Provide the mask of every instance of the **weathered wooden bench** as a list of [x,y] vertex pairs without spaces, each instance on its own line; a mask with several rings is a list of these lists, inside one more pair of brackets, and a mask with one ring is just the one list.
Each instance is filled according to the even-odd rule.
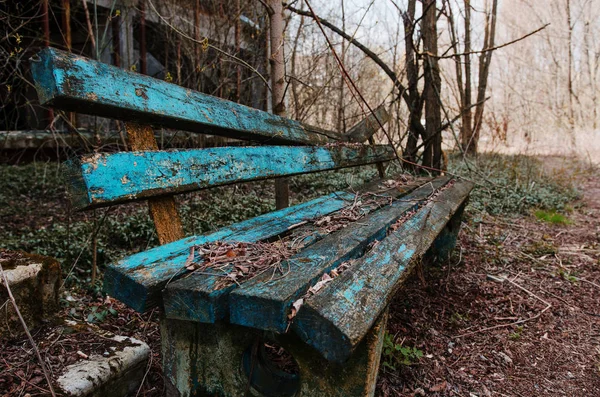
[[[472,183],[443,176],[404,183],[377,180],[353,190],[341,191],[228,226],[208,235],[181,238],[181,226],[172,195],[227,184],[315,172],[395,160],[395,154],[389,146],[355,144],[369,138],[376,131],[372,118],[362,122],[348,134],[327,131],[47,47],[32,59],[32,70],[41,103],[60,109],[125,120],[131,152],[89,154],[69,162],[72,202],[77,209],[89,209],[148,198],[161,245],[130,256],[107,267],[104,277],[105,291],[141,313],[160,306],[164,371],[170,395],[362,396],[374,393],[388,305],[398,287],[418,261],[446,259],[455,244],[462,214]],[[159,151],[149,124],[201,133],[207,133],[260,143],[255,146]],[[244,258],[255,248],[287,249],[290,253],[262,274],[245,277]],[[298,368],[288,372],[273,364],[273,343],[284,348]],[[227,259],[217,268],[206,265],[214,248],[225,247]],[[385,122],[386,114],[380,109],[377,116]]]

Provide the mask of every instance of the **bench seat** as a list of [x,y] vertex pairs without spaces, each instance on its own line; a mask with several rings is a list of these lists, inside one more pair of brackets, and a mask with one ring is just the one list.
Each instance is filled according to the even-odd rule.
[[[168,282],[172,282],[188,273],[184,266],[192,247],[215,241],[253,242],[270,239],[294,229],[301,230],[301,223],[336,212],[352,205],[357,192],[371,192],[392,197],[398,197],[415,189],[419,184],[412,183],[392,188],[380,187],[382,180],[377,180],[351,191],[339,191],[290,207],[233,224],[208,235],[189,237],[135,254],[107,266],[104,278],[104,290],[110,295],[120,300],[138,312],[144,312],[158,306],[161,301],[160,294]],[[203,322],[215,322],[219,316],[203,317]],[[190,313],[189,318],[194,318]]]
[[[160,291],[166,318],[209,323],[223,321],[282,334],[290,329],[309,345],[313,346],[328,360],[341,362],[346,360],[371,328],[412,266],[420,260],[453,216],[458,215],[472,187],[470,182],[440,177],[392,188],[385,188],[380,180],[373,182],[353,192],[341,191],[281,210],[273,212],[226,227],[208,235],[191,237],[136,254],[108,267],[105,277],[105,291],[137,310],[143,311],[161,304]],[[239,284],[232,283],[225,287],[217,286],[222,274],[189,271],[184,268],[192,247],[215,241],[251,243],[270,240],[289,233],[306,236],[308,231],[309,238],[303,249],[281,264],[290,271],[274,280],[270,274],[264,274]],[[348,208],[355,202],[357,195],[389,196],[391,203],[381,208],[367,208],[366,216],[327,236],[317,232],[312,221]],[[307,298],[296,317],[290,323],[289,316],[293,304],[307,293],[324,275],[348,260],[351,267],[316,294]],[[391,232],[390,227],[400,219],[404,221]],[[380,242],[369,250],[375,240]],[[196,254],[195,261],[201,260]]]

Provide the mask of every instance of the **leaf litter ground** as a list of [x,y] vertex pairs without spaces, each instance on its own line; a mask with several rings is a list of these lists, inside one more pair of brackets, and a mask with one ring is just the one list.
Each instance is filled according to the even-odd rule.
[[[496,217],[468,213],[453,260],[441,267],[425,269],[426,285],[414,274],[405,284],[392,303],[388,331],[399,344],[419,348],[425,355],[418,363],[392,370],[381,368],[376,396],[600,396],[600,274],[600,179],[598,172],[572,176],[571,164],[564,162],[558,165],[577,180],[584,197],[569,216],[569,225],[555,225],[538,221],[534,216]],[[91,326],[84,321],[92,306],[109,306],[117,311],[96,326],[106,332],[139,338],[149,344],[152,350],[152,359],[139,396],[161,396],[165,393],[161,369],[159,326],[157,312],[138,314],[117,301],[93,298],[83,290],[70,290],[77,312],[72,312],[73,307],[65,307],[60,317],[73,319],[85,327]],[[39,367],[25,338],[8,338],[0,343],[0,395],[47,395]],[[76,351],[88,352],[101,347],[87,332],[66,333],[64,324],[48,324],[32,331],[43,357],[57,373],[67,363],[84,360]],[[517,326],[511,324],[534,316],[546,307],[541,301],[508,282],[495,281],[488,275],[509,279],[553,305],[540,318]],[[481,331],[498,325],[504,326],[487,331]],[[561,159],[544,159],[556,163]]]
[[402,366],[394,370],[380,368],[377,396],[516,396],[572,396],[577,397],[600,396],[600,177],[597,169],[580,172],[567,159],[543,158],[550,173],[566,173],[577,185],[583,197],[568,216],[571,224],[554,224],[538,220],[533,214],[510,217],[492,216],[468,209],[453,258],[441,267],[424,269],[424,282],[415,272],[406,282],[392,302],[387,331],[397,344],[416,348],[423,352],[423,358],[409,366]]

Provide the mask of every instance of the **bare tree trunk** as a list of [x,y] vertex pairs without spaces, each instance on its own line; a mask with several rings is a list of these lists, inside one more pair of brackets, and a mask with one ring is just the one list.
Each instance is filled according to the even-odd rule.
[[199,84],[200,58],[200,43],[199,45],[200,38],[200,1],[196,0],[194,10],[194,25],[193,29],[194,37],[195,42],[193,43],[194,49],[194,58],[193,62],[194,68],[194,74],[193,72],[195,89],[200,89]]
[[298,90],[297,69],[297,51],[299,40],[304,25],[305,17],[300,15],[300,20],[296,34],[294,39],[291,57],[290,61],[291,65],[291,76],[292,74],[291,87],[294,106],[294,117],[296,120],[300,120],[301,108]]
[[[63,0],[62,3],[63,7],[62,20],[62,27],[65,44],[67,51],[70,52],[72,51],[72,42],[71,19],[71,9],[70,0]],[[71,125],[68,127],[76,128],[76,113],[72,112],[68,112],[68,119]]]
[[265,100],[266,104],[265,109],[267,112],[272,113],[273,111],[273,94],[272,90],[273,84],[273,79],[271,61],[271,54],[270,23],[269,19],[269,27],[265,36],[265,48],[266,60],[265,65],[266,75],[268,76],[269,88],[265,90]]
[[113,65],[121,68],[121,62],[120,33],[120,29],[119,25],[120,21],[120,16],[115,16],[111,18],[112,38],[112,47]]
[[574,108],[573,76],[572,45],[572,38],[573,28],[571,18],[571,0],[566,0],[566,7],[568,30],[568,85],[569,107],[569,122],[571,138],[571,142],[574,149],[575,145],[575,131]]
[[145,75],[147,74],[147,60],[146,37],[145,9],[145,0],[141,0],[139,3],[140,17],[140,52],[139,50],[140,56],[140,72]]
[[65,45],[68,51],[71,52],[72,46],[71,23],[71,11],[70,0],[63,0],[62,3],[63,7],[62,22],[62,26],[65,43]]
[[423,0],[424,13],[422,25],[423,43],[425,56],[424,61],[424,74],[425,82],[423,95],[425,102],[426,133],[429,140],[425,146],[423,156],[423,165],[439,169],[441,165],[441,110],[440,101],[441,81],[437,57],[438,53],[437,44],[437,17],[436,0]]
[[[273,113],[280,116],[285,117],[287,112],[284,101],[285,81],[285,70],[283,48],[283,33],[284,29],[283,8],[281,1],[277,0],[269,0],[269,4],[273,12],[270,16],[270,34],[271,54],[270,59],[271,67],[272,95]],[[275,180],[276,208],[279,209],[284,208],[289,206],[289,182],[287,178],[280,178]]]
[[423,165],[439,169],[441,168],[441,107],[440,103],[441,81],[437,57],[438,53],[437,34],[437,17],[436,0],[427,0],[423,2],[424,9],[423,24],[423,43],[425,55],[424,64],[424,76],[425,82],[423,95],[425,103],[426,134],[429,141],[424,148],[423,161]]
[[[193,83],[196,90],[200,90],[201,89],[200,85],[201,81],[200,74],[201,68],[200,63],[201,65],[200,42],[200,0],[196,0],[194,10],[194,25],[193,30],[195,42],[193,43],[194,49],[194,58],[193,62],[194,68],[193,75]],[[203,148],[206,146],[206,138],[204,134],[200,134],[199,146]]]
[[177,79],[177,84],[181,86],[182,80],[182,68],[181,47],[181,42],[178,38],[177,43],[177,57],[176,61]]
[[[420,95],[418,91],[418,64],[415,55],[413,39],[414,23],[416,0],[409,0],[407,10],[403,15],[405,51],[406,52],[405,61],[408,83],[408,88],[409,121],[407,142],[403,156],[409,163],[405,164],[407,168],[415,168],[411,163],[415,163],[416,159],[417,146],[419,133],[413,126],[416,123],[421,123],[422,107],[422,103]],[[425,136],[421,137],[425,140]]]
[[595,57],[591,42],[591,38],[590,21],[586,19],[585,26],[584,39],[585,43],[586,63],[587,63],[589,83],[590,84],[592,100],[592,123],[594,131],[598,127],[597,96],[597,68],[598,66],[596,57]]
[[[344,108],[344,87],[345,83],[343,74],[341,73],[339,83],[338,108],[337,117],[337,131],[343,134],[346,130]],[[345,63],[346,55],[346,51],[345,40],[341,40],[341,52],[340,56],[343,64]],[[345,15],[344,0],[340,0],[341,9],[342,25],[342,30],[345,31]]]
[[[477,151],[481,128],[483,123],[482,119],[485,105],[485,99],[489,73],[493,51],[488,51],[480,54],[479,61],[479,74],[477,102],[475,110],[475,123],[473,131],[473,136],[471,145],[472,151],[471,155]],[[493,48],[495,44],[495,38],[498,0],[493,0],[491,12],[487,15],[485,28],[484,41],[484,50]]]
[[[455,56],[454,55],[456,79],[459,95],[459,109],[466,109],[465,104],[465,89],[463,75],[463,68],[461,60],[459,43],[457,30],[451,4],[450,4],[449,0],[446,0],[446,8],[448,11],[448,17],[449,29],[451,41],[451,45],[453,49]],[[464,117],[461,118],[464,125]],[[462,134],[462,128],[461,131]]]
[[470,109],[469,110],[463,112],[461,134],[461,143],[466,154],[471,155],[475,153],[472,147],[473,134],[472,115],[470,108],[472,101],[471,59],[470,53],[471,51],[471,7],[470,0],[464,0],[465,12],[465,18],[464,63],[465,72],[464,81],[464,101],[462,110]]
[[[235,38],[236,52],[236,56],[240,57],[241,47],[241,7],[240,0],[236,0]],[[241,97],[241,84],[242,76],[241,65],[238,63],[236,67],[236,99],[238,103],[240,103]]]

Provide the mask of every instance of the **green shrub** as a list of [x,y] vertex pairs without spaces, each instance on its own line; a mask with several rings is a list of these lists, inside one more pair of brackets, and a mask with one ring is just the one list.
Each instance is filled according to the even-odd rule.
[[455,174],[463,176],[475,182],[476,186],[471,194],[469,207],[473,210],[490,214],[511,216],[519,214],[524,215],[529,214],[533,208],[555,211],[564,210],[570,202],[578,198],[579,194],[573,186],[558,180],[545,173],[540,160],[532,157],[520,155],[479,154],[476,163],[464,162],[461,156],[451,156],[449,171]]

